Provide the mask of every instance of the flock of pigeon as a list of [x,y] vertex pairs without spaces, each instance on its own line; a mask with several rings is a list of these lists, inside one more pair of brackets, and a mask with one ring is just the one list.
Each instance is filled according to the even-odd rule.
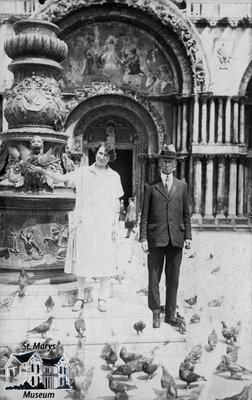
[[[157,348],[152,349],[151,356],[146,356],[138,353],[128,352],[126,348],[122,347],[118,353],[113,345],[102,355],[109,371],[107,375],[109,389],[115,394],[116,399],[121,395],[125,395],[129,391],[138,388],[135,386],[125,381],[125,377],[130,380],[132,375],[137,372],[142,372],[147,376],[147,380],[151,380],[155,375],[159,367],[163,370],[160,382],[161,388],[166,389],[166,398],[169,400],[178,397],[178,389],[176,381],[165,366],[155,362],[155,352]],[[227,345],[225,354],[221,357],[221,361],[216,367],[216,374],[228,374],[229,378],[242,380],[244,376],[252,374],[252,371],[248,370],[237,363],[239,352],[238,340],[242,327],[241,320],[234,326],[228,327],[224,321],[221,321],[222,327],[222,335]],[[180,380],[185,383],[185,390],[199,381],[206,381],[205,377],[195,372],[196,367],[201,358],[203,351],[202,344],[198,344],[193,347],[180,364],[178,373]],[[75,391],[76,398],[83,390],[83,381],[80,376],[84,374],[84,364],[80,357],[73,357],[70,361],[70,383]],[[16,295],[21,298],[25,296],[25,291],[30,279],[23,268],[20,273],[18,283],[20,288],[1,301],[0,305],[0,309],[9,309],[13,302]],[[42,338],[45,338],[44,347],[53,339],[46,336],[50,329],[55,318],[51,315],[46,321],[35,327],[27,331],[28,334],[40,334]],[[74,322],[74,326],[77,334],[79,345],[85,336],[86,325],[83,316],[83,309],[81,309],[77,318]],[[25,340],[15,348],[11,349],[7,346],[0,353],[0,370],[3,368],[8,358],[12,352],[17,353],[22,351],[23,344],[29,340]],[[252,384],[244,388],[242,392],[221,400],[252,400]],[[41,350],[41,355],[51,358],[62,355],[64,351],[63,346],[59,340],[55,348],[49,351]],[[214,350],[219,340],[217,332],[214,328],[208,336],[208,350],[209,352]],[[177,311],[177,319],[179,322],[177,329],[182,335],[187,332],[186,320]],[[134,323],[133,328],[138,335],[143,333],[146,325],[142,320]],[[55,305],[53,298],[49,295],[44,304],[48,313],[52,311]],[[197,295],[184,300],[187,305],[192,308],[197,305],[198,296]],[[208,304],[209,308],[222,305],[223,298],[211,300]],[[198,313],[194,313],[190,320],[190,324],[200,323],[200,316]],[[147,295],[148,289],[141,289],[136,293]],[[115,379],[115,376],[124,377],[120,380]],[[212,271],[213,274],[219,273],[217,269]],[[92,380],[92,370],[89,373]]]

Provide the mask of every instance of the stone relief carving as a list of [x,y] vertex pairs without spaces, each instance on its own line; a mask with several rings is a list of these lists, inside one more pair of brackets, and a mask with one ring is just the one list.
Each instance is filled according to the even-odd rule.
[[61,98],[61,93],[56,80],[53,76],[47,77],[38,75],[33,71],[31,77],[27,77],[18,82],[19,76],[15,80],[12,89],[6,93],[7,102],[5,110],[5,116],[11,127],[32,125],[39,126],[52,126],[54,130],[58,131],[62,129],[65,119],[65,106]]
[[47,244],[49,249],[49,253],[55,256],[56,255],[57,260],[61,260],[64,259],[66,255],[68,238],[69,234],[68,225],[66,224],[62,225],[58,224],[54,224],[51,229],[51,237],[45,237],[43,241],[43,242]]
[[[20,144],[17,147],[9,146],[9,162],[6,174],[7,179],[14,184],[15,188],[22,188],[22,190],[31,193],[37,192],[44,190],[52,190],[54,187],[54,183],[53,179],[43,174],[43,169],[48,169],[62,172],[61,163],[61,159],[54,155],[56,148],[51,147],[46,153],[44,153],[43,146],[43,139],[39,136],[34,136],[31,140],[31,144],[29,149],[26,145]],[[42,167],[42,170],[35,170],[32,166],[37,166]]]
[[35,231],[31,228],[30,228],[25,231],[20,230],[20,238],[23,242],[25,252],[27,256],[26,261],[35,260],[41,259],[43,257],[43,253],[40,249],[38,245],[35,240]]

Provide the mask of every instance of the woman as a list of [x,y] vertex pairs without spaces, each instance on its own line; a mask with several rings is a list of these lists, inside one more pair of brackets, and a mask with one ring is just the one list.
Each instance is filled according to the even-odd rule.
[[[52,175],[52,177],[58,181],[63,181],[69,186],[76,187],[76,203],[74,211],[69,214],[69,230],[70,232],[67,251],[65,267],[65,272],[75,274],[77,278],[79,289],[84,292],[84,284],[86,279],[94,277],[99,278],[100,284],[100,289],[98,303],[98,307],[99,311],[106,311],[109,290],[108,283],[109,276],[115,273],[115,230],[118,223],[119,211],[119,198],[124,195],[119,174],[107,166],[108,162],[114,160],[116,156],[114,149],[106,143],[99,143],[95,149],[95,163],[88,167],[81,167],[67,174],[58,176]],[[42,170],[47,174],[47,170]]]
[[127,229],[127,233],[126,238],[129,238],[132,231],[134,234],[135,232],[133,229],[136,223],[136,208],[135,204],[134,197],[130,197],[129,200],[129,204],[127,208],[126,218],[125,223],[125,228]]

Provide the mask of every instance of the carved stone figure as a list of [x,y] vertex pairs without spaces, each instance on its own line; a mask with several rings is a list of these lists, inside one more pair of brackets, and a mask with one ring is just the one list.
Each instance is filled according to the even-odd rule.
[[[39,259],[43,257],[43,253],[39,248],[37,244],[35,243],[34,238],[34,233],[33,229],[29,228],[25,234],[22,230],[20,233],[20,239],[24,242],[24,246],[26,254],[27,254],[28,258],[27,260],[34,260]],[[35,250],[36,252],[33,251]]]

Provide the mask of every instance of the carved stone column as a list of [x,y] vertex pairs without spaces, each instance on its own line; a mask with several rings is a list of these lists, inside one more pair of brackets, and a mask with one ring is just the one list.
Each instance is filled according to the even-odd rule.
[[201,142],[202,144],[206,144],[207,132],[207,97],[205,96],[204,95],[201,99]]
[[210,218],[213,216],[213,157],[211,156],[207,156],[206,167],[206,186],[205,205],[205,217]]
[[237,206],[237,215],[239,216],[243,216],[243,210],[244,192],[244,162],[242,158],[240,158],[238,165],[238,187]]
[[240,144],[244,144],[244,140],[245,136],[244,134],[245,124],[245,108],[244,99],[242,99],[240,103],[240,136],[239,140]]
[[235,217],[236,215],[236,204],[237,198],[236,194],[237,190],[237,158],[232,156],[230,160],[230,164],[229,185],[228,214],[229,217]]
[[193,216],[196,220],[196,218],[201,218],[201,207],[202,187],[202,165],[201,156],[195,156],[194,159],[194,185],[193,200],[194,204],[193,211]]
[[172,142],[175,146],[176,144],[176,140],[177,124],[177,106],[175,105],[173,105],[172,110]]
[[188,103],[186,102],[185,101],[182,105],[183,109],[182,118],[182,128],[183,126],[182,133],[182,138],[181,151],[187,151],[187,140],[188,122]]
[[198,97],[196,94],[194,100],[193,117],[193,143],[198,143],[199,141],[199,106]]
[[[67,166],[65,161],[69,160],[65,149],[67,138],[63,131],[63,126],[65,118],[65,109],[58,83],[62,68],[59,63],[67,56],[67,45],[56,37],[60,29],[55,25],[48,22],[28,20],[23,20],[14,23],[15,36],[5,42],[5,51],[12,60],[9,66],[10,71],[14,73],[14,82],[7,94],[7,100],[5,110],[5,115],[10,128],[2,133],[1,138],[5,147],[7,164],[0,185],[0,210],[3,214],[4,227],[0,239],[9,257],[0,258],[0,275],[2,269],[9,272],[3,276],[12,281],[16,279],[21,267],[25,266],[31,278],[50,278],[54,280],[65,279],[63,274],[68,236],[68,212],[74,209],[75,198],[72,189],[67,189],[61,184],[57,184],[50,178],[43,174],[43,170],[57,171],[61,175],[74,166],[70,162]],[[39,165],[40,171],[34,170]]]
[[186,181],[185,176],[185,161],[184,159],[180,161],[180,178],[182,181]]
[[226,101],[226,105],[225,122],[225,143],[230,143],[231,137],[231,101],[229,97],[228,97]]
[[238,143],[239,124],[239,104],[237,99],[234,100],[233,109],[233,143]]
[[178,110],[177,127],[177,133],[176,148],[178,152],[181,148],[181,144],[182,140],[181,141],[182,129],[182,104],[180,103],[178,103]]
[[219,217],[223,217],[223,200],[224,196],[225,180],[225,157],[221,155],[218,160],[218,175],[217,180],[218,178],[217,185],[217,218]]
[[209,131],[209,143],[214,143],[215,139],[215,103],[213,97],[210,100],[210,114]]
[[223,127],[223,100],[219,98],[218,101],[218,116],[217,133],[217,143],[222,143]]

